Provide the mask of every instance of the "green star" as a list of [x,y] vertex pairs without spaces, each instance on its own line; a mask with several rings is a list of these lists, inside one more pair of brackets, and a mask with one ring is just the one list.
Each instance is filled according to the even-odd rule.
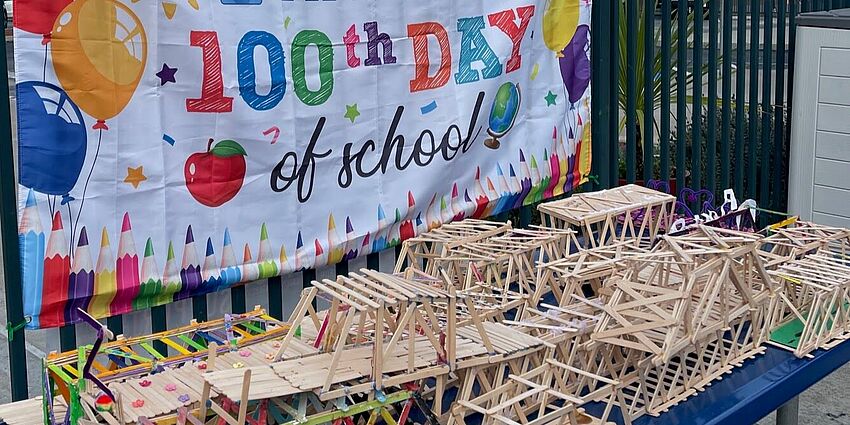
[[547,103],[547,106],[552,106],[556,104],[556,101],[557,95],[555,94],[551,91],[549,91],[547,96],[545,96],[545,99]]
[[346,118],[350,119],[351,122],[354,123],[356,118],[361,115],[360,114],[357,104],[356,103],[352,105],[346,105],[346,112],[344,116]]

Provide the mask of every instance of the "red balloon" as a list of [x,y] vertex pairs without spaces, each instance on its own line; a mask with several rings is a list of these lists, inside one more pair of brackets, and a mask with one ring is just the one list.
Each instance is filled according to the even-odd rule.
[[13,14],[14,26],[25,31],[42,35],[47,36],[51,33],[56,19],[65,7],[73,1],[71,0],[15,0],[13,3]]

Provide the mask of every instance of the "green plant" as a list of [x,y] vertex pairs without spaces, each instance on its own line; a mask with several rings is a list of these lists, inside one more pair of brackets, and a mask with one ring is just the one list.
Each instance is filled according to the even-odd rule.
[[[630,35],[638,40],[635,56],[636,92],[637,96],[635,102],[639,121],[643,120],[642,112],[646,110],[645,99],[645,92],[647,88],[647,83],[644,79],[646,65],[651,65],[653,78],[651,90],[653,99],[651,107],[653,111],[659,109],[662,101],[662,84],[669,84],[670,94],[671,99],[676,98],[678,93],[678,83],[674,75],[669,82],[661,82],[661,75],[662,67],[670,67],[674,64],[662,62],[664,49],[670,50],[669,57],[675,61],[679,50],[678,7],[672,10],[670,42],[669,46],[660,45],[662,33],[660,28],[656,29],[653,37],[655,46],[651,63],[646,62],[646,50],[643,42],[646,30],[646,19],[655,19],[653,10],[646,13],[643,2],[637,2],[638,10],[637,28],[630,29],[626,17],[626,1],[619,1],[618,38],[618,52],[620,65],[618,76],[618,103],[621,110],[625,111],[627,104],[627,86],[628,82],[627,55],[627,41]],[[689,48],[693,48],[693,38],[695,27],[695,11],[689,11],[687,16],[686,33]],[[692,86],[695,78],[695,72],[687,72],[686,79],[686,86]],[[703,77],[708,73],[708,65],[703,63],[698,76]],[[626,125],[624,117],[620,122],[620,130]],[[722,63],[723,57],[718,55],[718,68]],[[703,20],[708,16],[708,10],[703,10]],[[655,0],[656,9],[660,0]],[[657,131],[658,124],[654,123]]]
[[[704,182],[709,173],[714,173],[716,182],[720,182],[722,177],[720,173],[722,161],[728,161],[730,186],[734,186],[734,176],[739,172],[744,176],[744,187],[753,187],[749,181],[749,168],[756,167],[756,180],[755,185],[759,183],[763,166],[781,168],[785,165],[769,163],[762,164],[762,149],[768,149],[771,161],[773,157],[773,144],[775,133],[776,119],[781,119],[787,123],[787,118],[783,112],[779,112],[775,109],[767,112],[769,119],[768,126],[764,128],[764,122],[759,118],[757,124],[757,138],[751,152],[751,142],[750,125],[745,125],[740,129],[736,127],[736,111],[733,103],[729,134],[721,134],[722,114],[717,114],[712,117],[708,115],[707,108],[701,107],[699,132],[700,136],[700,156],[703,160],[699,165],[702,178]],[[675,129],[672,130],[669,145],[669,162],[673,168],[670,175],[675,177],[676,151],[678,143],[685,151],[686,160],[684,173],[687,185],[693,184],[690,178],[693,170],[693,148],[694,121],[688,119],[684,136],[681,141]],[[715,120],[715,138],[714,143],[716,164],[708,164],[708,124],[710,120]],[[728,141],[728,157],[722,157],[723,141]],[[756,116],[762,117],[764,113],[763,107],[759,104],[756,108]],[[738,155],[738,149],[742,149],[744,161],[740,163],[736,161]],[[763,131],[767,131],[768,144],[763,147],[762,142],[764,136]],[[737,133],[741,132],[741,147],[736,146]],[[743,112],[746,118],[749,114],[749,105],[744,105]],[[783,114],[781,118],[776,116],[777,112]],[[788,158],[784,152],[780,157]]]
[[[668,85],[671,103],[678,97],[678,82],[674,74],[670,81],[661,81],[662,67],[672,67],[672,63],[663,63],[663,52],[667,50],[671,59],[676,60],[679,50],[679,6],[672,9],[670,41],[668,45],[660,45],[662,33],[660,28],[656,29],[653,36],[654,49],[651,60],[647,60],[647,52],[643,42],[646,31],[646,19],[655,19],[654,11],[658,8],[659,0],[656,0],[654,10],[645,11],[643,2],[638,2],[638,19],[636,28],[630,28],[626,18],[626,1],[619,1],[618,41],[619,55],[618,89],[617,96],[619,109],[623,112],[619,125],[620,132],[625,127],[628,96],[629,71],[627,65],[629,36],[638,40],[635,56],[635,107],[637,120],[636,125],[637,142],[636,149],[638,158],[642,158],[644,131],[654,131],[660,134],[659,123],[656,121],[654,111],[661,109],[663,85]],[[688,48],[693,49],[693,36],[695,29],[695,11],[684,8],[681,13],[687,13],[685,32]],[[703,63],[698,72],[686,72],[685,87],[692,87],[695,81],[702,84],[703,78],[708,72],[708,65]],[[653,126],[645,125],[644,121],[646,109],[651,109],[653,118]],[[644,77],[647,66],[651,66],[652,81],[646,81]],[[651,89],[652,105],[646,105],[645,98],[646,91]],[[643,164],[638,160],[637,175],[642,174]],[[723,59],[721,55],[717,59],[718,68],[722,65]],[[702,20],[708,15],[708,10],[704,8]],[[693,104],[693,100],[689,95],[686,100]],[[625,171],[621,169],[621,175],[625,177]],[[676,120],[676,115],[670,118]]]

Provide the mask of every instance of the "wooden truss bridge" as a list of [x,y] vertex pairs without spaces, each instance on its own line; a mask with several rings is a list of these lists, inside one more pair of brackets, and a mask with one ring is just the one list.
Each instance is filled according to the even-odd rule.
[[[847,339],[850,329],[850,231],[791,221],[767,230],[767,236],[698,224],[676,235],[664,235],[672,219],[673,197],[635,186],[582,195],[540,206],[546,227],[516,229],[510,224],[471,220],[446,225],[405,241],[394,274],[365,270],[312,283],[285,322],[269,317],[260,309],[141,338],[114,338],[106,327],[82,313],[99,333],[96,343],[68,353],[52,353],[44,362],[44,397],[0,407],[0,419],[9,424],[214,425],[427,423],[432,424],[606,424],[616,409],[628,424],[642,415],[659,415],[762,351],[765,343],[782,344],[801,356]],[[590,402],[600,406],[601,414],[592,417],[585,409]]]

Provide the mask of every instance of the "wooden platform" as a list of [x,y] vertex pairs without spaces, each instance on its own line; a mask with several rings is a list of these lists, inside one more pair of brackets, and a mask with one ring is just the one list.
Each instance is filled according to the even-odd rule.
[[[43,404],[41,395],[30,399],[12,403],[0,405],[0,421],[8,425],[44,425]],[[67,408],[59,397],[54,404],[55,408],[54,414],[58,421],[64,418]]]
[[[248,400],[255,401],[293,395],[309,391],[319,394],[332,365],[333,353],[320,353],[266,365],[250,366],[251,376]],[[482,324],[494,352],[489,352],[475,326],[459,327],[456,351],[458,365],[460,369],[477,364],[494,362],[516,355],[524,355],[531,351],[545,348],[544,341],[500,324],[489,322]],[[413,381],[424,370],[430,370],[427,376],[434,377],[449,374],[448,368],[444,367],[434,351],[427,346],[427,338],[421,335],[413,346],[422,348],[415,352],[413,371],[408,371],[408,360],[407,341],[402,340],[392,356],[383,359],[384,380],[399,384]],[[348,383],[369,377],[372,370],[374,346],[370,345],[347,347],[339,356],[331,385]],[[228,369],[200,375],[215,391],[235,400],[241,397],[243,388],[242,381],[245,369]]]

